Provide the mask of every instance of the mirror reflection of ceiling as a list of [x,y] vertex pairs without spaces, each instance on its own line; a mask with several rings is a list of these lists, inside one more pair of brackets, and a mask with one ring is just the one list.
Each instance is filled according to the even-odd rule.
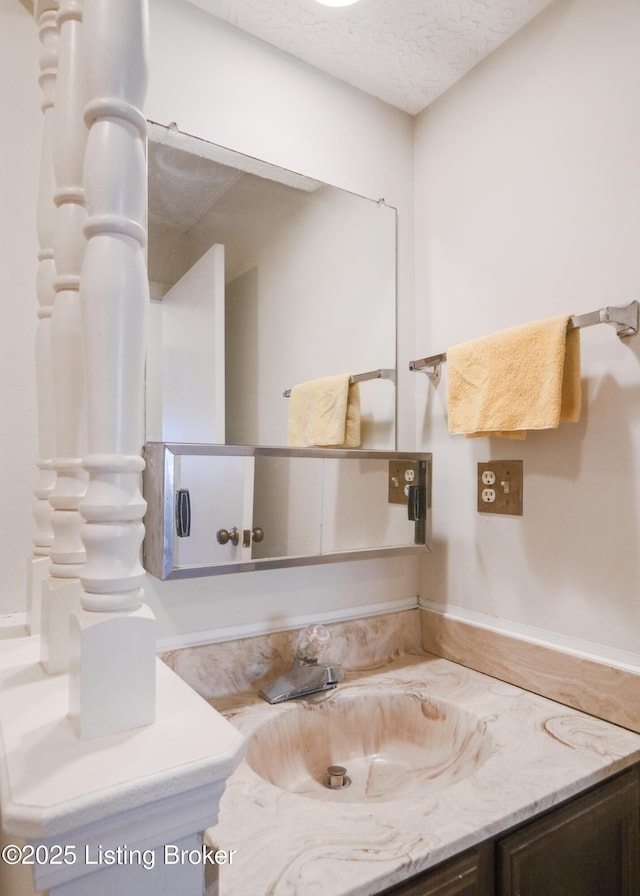
[[337,78],[413,115],[419,112],[545,8],[554,0],[362,0],[354,5],[338,9],[323,6],[313,0],[189,0],[192,4]]
[[[316,181],[291,174],[291,184],[274,180],[224,163],[215,158],[225,152],[212,144],[189,137],[185,139],[177,132],[172,140],[162,139],[162,127],[151,125],[148,147],[148,172],[149,184],[148,207],[149,251],[148,257],[149,279],[155,284],[169,286],[176,282],[214,242],[225,245],[227,278],[232,279],[241,267],[249,245],[253,251],[269,238],[280,220],[288,220],[296,206],[298,195],[319,188]],[[229,152],[229,162],[236,166],[243,157]],[[282,180],[286,181],[289,173],[282,171]]]
[[188,153],[183,150],[150,141],[149,146],[149,216],[155,222],[183,233],[189,231],[216,202],[222,198],[242,176],[242,172],[219,164],[205,157]]

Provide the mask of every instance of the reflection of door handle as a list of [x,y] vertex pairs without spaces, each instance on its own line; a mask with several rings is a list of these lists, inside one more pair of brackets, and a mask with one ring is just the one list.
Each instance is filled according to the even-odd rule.
[[239,530],[234,526],[231,530],[219,529],[216,534],[216,537],[219,544],[224,545],[230,542],[235,546],[237,546],[239,542]]
[[175,513],[177,537],[188,537],[190,533],[191,518],[190,495],[188,489],[178,489],[176,492]]
[[423,521],[426,517],[426,496],[425,489],[417,485],[408,485],[407,495],[408,519],[411,521]]
[[255,543],[261,542],[264,538],[264,530],[260,527],[255,527],[251,530],[247,529],[243,529],[243,547],[247,548],[251,546],[252,538]]

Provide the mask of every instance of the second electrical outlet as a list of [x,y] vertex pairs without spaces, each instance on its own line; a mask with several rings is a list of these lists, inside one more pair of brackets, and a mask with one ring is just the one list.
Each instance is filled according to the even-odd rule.
[[523,461],[519,460],[509,461],[478,462],[477,491],[477,506],[478,512],[487,513],[517,515],[523,515]]

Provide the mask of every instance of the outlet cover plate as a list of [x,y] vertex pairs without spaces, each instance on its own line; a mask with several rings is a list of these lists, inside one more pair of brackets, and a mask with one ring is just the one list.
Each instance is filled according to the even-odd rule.
[[478,462],[477,485],[477,510],[481,513],[516,515],[523,515],[523,460],[501,461]]
[[408,486],[414,484],[418,484],[418,462],[409,459],[389,460],[388,487],[388,503],[407,505],[407,494]]

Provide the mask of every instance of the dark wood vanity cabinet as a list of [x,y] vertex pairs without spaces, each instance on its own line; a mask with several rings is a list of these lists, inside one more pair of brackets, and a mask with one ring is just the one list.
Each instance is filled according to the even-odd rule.
[[492,851],[487,845],[464,853],[442,864],[431,870],[411,879],[405,883],[385,891],[381,896],[432,896],[494,896],[494,881]]
[[553,811],[498,841],[497,846],[497,896],[637,896],[640,892],[639,868],[640,850],[640,803],[638,773],[636,768]]
[[640,896],[640,770],[634,768],[515,829],[456,857],[398,886],[384,891],[384,896]]

